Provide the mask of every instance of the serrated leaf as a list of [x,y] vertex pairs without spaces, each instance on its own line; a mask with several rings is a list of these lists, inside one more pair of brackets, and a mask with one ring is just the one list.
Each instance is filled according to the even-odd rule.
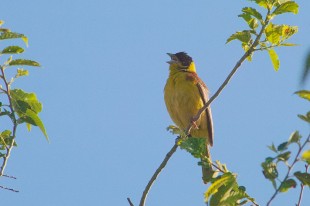
[[297,14],[298,12],[299,5],[295,2],[293,1],[288,1],[284,3],[279,5],[274,11],[272,14],[275,15],[277,15],[285,13],[292,13]]
[[250,7],[246,7],[242,9],[243,12],[252,16],[258,19],[258,20],[262,22],[263,21],[262,16],[255,8]]
[[1,54],[16,54],[23,53],[24,51],[24,49],[18,46],[9,46],[5,48],[1,51]]
[[306,90],[301,90],[294,93],[298,95],[298,96],[307,100],[310,101],[310,91]]
[[299,171],[297,172],[294,173],[294,174],[297,179],[304,185],[310,186],[310,174],[306,173],[303,173]]
[[301,136],[298,131],[294,131],[290,136],[288,142],[291,143],[296,143],[300,141],[301,137]]
[[275,71],[278,71],[280,64],[280,63],[277,53],[276,54],[275,50],[271,49],[268,49],[268,53],[270,58]]
[[181,142],[179,145],[181,149],[184,149],[196,158],[201,158],[206,152],[206,139],[204,138],[200,138],[192,137],[181,141]]
[[40,67],[40,64],[37,62],[32,60],[22,59],[14,59],[16,60],[12,60],[9,64],[9,66],[14,66],[18,65],[27,66],[33,66]]
[[307,151],[303,152],[302,156],[302,160],[306,162],[308,162],[306,163],[310,165],[310,150],[305,150]]
[[233,40],[238,40],[242,42],[247,43],[251,40],[251,32],[247,30],[243,30],[245,31],[239,31],[234,34],[233,34],[227,39],[226,44]]
[[294,188],[295,188],[297,184],[295,180],[293,179],[287,179],[286,181],[282,182],[279,188],[279,191],[282,192],[287,192],[289,189]]
[[309,112],[305,115],[300,115],[299,113],[298,117],[303,120],[309,123],[310,123],[310,112]]

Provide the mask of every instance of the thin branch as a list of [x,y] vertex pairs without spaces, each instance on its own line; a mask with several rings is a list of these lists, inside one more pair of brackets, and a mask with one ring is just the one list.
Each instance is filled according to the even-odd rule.
[[149,191],[152,185],[162,170],[164,168],[171,157],[176,151],[178,147],[177,140],[176,141],[174,145],[171,149],[166,155],[166,156],[163,161],[157,169],[148,183],[143,192],[143,194],[141,198],[139,206],[144,206],[145,204],[146,199]]
[[18,179],[16,177],[3,174],[1,175],[4,177],[5,177],[13,179]]
[[[293,162],[288,168],[288,170],[285,177],[282,182],[286,181],[288,178],[291,172],[291,171],[296,163],[299,161],[299,158],[298,158],[303,149],[310,140],[310,133],[309,135],[304,143],[300,146],[296,155]],[[269,206],[274,199],[278,193],[280,189],[280,186],[279,186],[274,193],[270,199],[267,203],[267,206]]]
[[17,126],[18,125],[16,121],[15,114],[13,107],[11,98],[10,93],[10,89],[9,82],[7,82],[4,71],[4,69],[1,65],[0,68],[2,76],[1,76],[3,80],[5,87],[6,90],[5,90],[9,103],[9,107],[11,111],[11,115],[10,116],[13,123],[12,137],[12,141],[8,148],[6,149],[6,153],[3,159],[2,165],[0,169],[0,177],[3,176],[4,171],[11,153],[11,151],[14,145],[15,141]]
[[[296,205],[296,206],[300,206],[301,205],[302,195],[303,197],[304,184],[301,183],[301,188],[299,197],[298,202]],[[305,165],[306,171],[307,174],[308,170],[309,165]]]
[[130,198],[127,198],[128,203],[129,201],[130,206],[134,206],[135,205],[131,202]]
[[2,189],[7,190],[18,193],[19,191],[11,188],[5,187],[0,185],[1,190]]
[[[209,100],[198,112],[193,118],[191,123],[189,125],[185,131],[186,134],[189,135],[192,128],[195,122],[199,119],[202,114],[209,106],[214,99],[216,99],[229,82],[238,69],[245,60],[253,53],[255,48],[258,44],[260,39],[263,34],[265,29],[269,22],[269,17],[270,11],[268,11],[266,18],[259,33],[252,44],[249,49],[240,59],[236,64],[225,80],[219,88],[215,93]],[[141,198],[139,206],[144,206],[146,201],[147,195],[153,183],[156,179],[157,177],[165,166],[170,158],[175,152],[178,146],[176,142],[175,144],[167,154],[165,158],[158,168],[155,172],[151,179],[144,190],[143,194]]]

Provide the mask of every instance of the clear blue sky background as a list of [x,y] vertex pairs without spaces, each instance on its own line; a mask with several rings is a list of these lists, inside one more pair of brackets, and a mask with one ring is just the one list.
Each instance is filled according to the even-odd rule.
[[[233,32],[247,28],[243,20],[237,17],[242,7],[255,5],[245,0],[207,1],[169,0],[145,1],[141,0],[123,1],[114,0],[70,1],[44,1],[40,0],[24,1],[2,1],[1,18],[6,22],[4,26],[25,34],[29,37],[29,46],[21,57],[37,60],[43,65],[43,69],[31,68],[29,77],[18,80],[14,86],[37,93],[39,100],[43,102],[44,109],[40,116],[44,122],[51,140],[49,145],[36,127],[29,134],[24,126],[19,128],[17,142],[19,146],[13,150],[6,173],[18,177],[17,181],[1,177],[0,185],[20,190],[18,194],[0,189],[1,204],[14,206],[25,205],[42,206],[70,205],[127,206],[127,196],[137,205],[147,182],[173,144],[175,137],[166,131],[166,127],[172,123],[166,110],[163,98],[163,88],[168,75],[167,52],[186,51],[194,58],[199,74],[214,94],[243,52],[237,41],[225,46],[226,40]],[[300,14],[279,16],[274,22],[300,26],[299,33],[290,41],[301,45],[297,47],[277,49],[281,62],[281,69],[275,73],[266,52],[256,53],[252,62],[243,64],[226,89],[212,104],[215,132],[215,142],[212,151],[213,159],[226,163],[231,171],[238,173],[238,180],[263,206],[274,192],[272,186],[262,175],[260,164],[266,157],[273,154],[265,147],[273,142],[278,144],[286,140],[294,130],[299,130],[304,136],[309,134],[309,127],[295,116],[309,110],[309,103],[292,94],[300,88],[299,82],[306,53],[310,48],[309,36],[310,32],[310,1],[300,1]],[[203,194],[207,187],[201,183],[201,170],[197,165],[197,161],[184,151],[178,150],[153,186],[147,200],[148,206],[188,205],[203,206]],[[293,205],[297,202],[299,187],[285,195],[279,195],[273,205]],[[310,195],[307,187],[302,205],[310,205]],[[11,44],[24,45],[20,40]],[[310,83],[304,86],[309,89]]]

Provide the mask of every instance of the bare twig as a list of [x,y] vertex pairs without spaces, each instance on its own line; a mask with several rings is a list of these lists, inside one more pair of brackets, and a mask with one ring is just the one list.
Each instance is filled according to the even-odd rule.
[[141,198],[139,206],[144,206],[146,201],[147,195],[152,185],[162,170],[164,168],[171,157],[176,151],[178,147],[177,140],[176,141],[174,145],[171,149],[166,155],[166,156],[163,161],[157,169],[148,183],[143,192],[143,194]]
[[13,179],[18,179],[16,177],[3,174],[1,175],[4,177],[5,177]]
[[127,202],[128,201],[130,206],[134,206],[135,205],[131,202],[130,198],[127,198]]
[[[255,48],[258,44],[261,37],[265,29],[269,22],[269,17],[270,11],[267,12],[266,18],[259,33],[256,37],[253,43],[245,53],[236,64],[225,80],[219,88],[215,93],[209,100],[198,112],[193,118],[193,121],[190,123],[185,131],[186,134],[189,135],[192,128],[195,123],[200,117],[204,111],[208,108],[212,101],[216,99],[229,82],[238,69],[245,60],[254,52]],[[165,166],[170,158],[176,150],[178,146],[176,142],[175,144],[168,153],[163,161],[155,172],[151,179],[144,190],[140,202],[139,206],[144,206],[147,196],[148,193],[153,183],[159,174]]]
[[6,187],[0,185],[0,187],[1,189],[8,190],[12,192],[16,192],[16,193],[20,191],[10,188]]
[[[296,205],[296,206],[300,206],[301,205],[302,195],[303,197],[304,184],[301,183],[301,188],[299,197],[298,202]],[[306,170],[305,168],[307,174],[309,165],[305,165]]]
[[[291,171],[296,163],[299,161],[299,156],[303,149],[310,140],[310,133],[309,135],[304,143],[300,146],[296,155],[293,162],[288,168],[288,170],[285,177],[284,178],[282,182],[286,181],[288,178],[291,172]],[[269,206],[274,199],[278,193],[280,189],[280,186],[279,186],[274,193],[270,199],[267,203],[267,206]]]

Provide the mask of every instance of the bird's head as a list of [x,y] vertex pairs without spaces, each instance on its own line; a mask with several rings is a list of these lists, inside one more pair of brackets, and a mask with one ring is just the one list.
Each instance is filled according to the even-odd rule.
[[170,56],[171,60],[166,62],[170,65],[170,70],[173,71],[189,71],[196,72],[195,65],[192,59],[187,53],[183,52],[179,52],[175,54],[167,53]]

